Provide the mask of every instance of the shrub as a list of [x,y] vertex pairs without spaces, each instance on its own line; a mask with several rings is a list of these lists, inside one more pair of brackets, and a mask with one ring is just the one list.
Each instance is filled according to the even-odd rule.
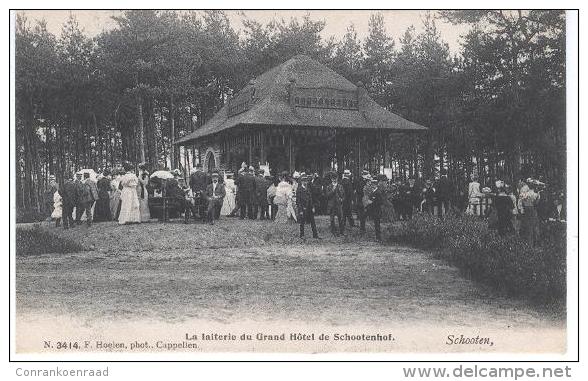
[[565,225],[554,222],[541,225],[541,241],[538,247],[532,247],[525,241],[513,235],[502,237],[489,229],[484,221],[474,216],[449,216],[442,220],[429,215],[417,215],[412,220],[390,227],[390,241],[404,243],[422,248],[435,250],[438,256],[461,269],[472,279],[488,284],[511,295],[525,295],[538,302],[564,301],[566,292],[566,236]]
[[52,253],[61,253],[78,252],[84,250],[82,245],[72,240],[62,237],[43,228],[38,225],[31,227],[17,227],[16,232],[16,254],[25,256],[28,255],[36,255]]
[[31,208],[26,209],[17,207],[16,212],[16,223],[26,223],[39,222],[47,218],[41,214],[37,209]]

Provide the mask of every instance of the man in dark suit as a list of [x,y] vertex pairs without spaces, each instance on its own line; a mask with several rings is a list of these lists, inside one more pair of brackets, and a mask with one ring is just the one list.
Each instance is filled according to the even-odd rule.
[[300,184],[297,190],[296,199],[296,204],[298,212],[298,221],[300,225],[300,238],[304,238],[304,227],[305,223],[310,223],[313,234],[313,238],[319,238],[318,235],[314,215],[314,205],[312,191],[309,185],[309,177],[305,175],[300,177]]
[[70,227],[74,227],[74,220],[72,215],[74,207],[79,203],[80,194],[79,193],[79,187],[77,187],[73,179],[75,175],[72,176],[70,175],[63,185],[63,186],[59,188],[59,193],[62,198],[62,220],[64,229],[68,229]]
[[355,183],[355,189],[356,207],[358,218],[360,222],[360,232],[364,234],[365,230],[366,214],[365,208],[363,203],[364,189],[367,183],[371,180],[371,176],[367,170],[363,170],[360,176]]
[[425,202],[422,210],[432,215],[434,214],[434,208],[437,201],[436,189],[433,186],[433,182],[430,180],[425,180],[425,187],[422,192],[422,198]]
[[270,219],[268,207],[267,190],[270,184],[268,180],[264,176],[265,173],[263,169],[259,169],[257,175],[255,179],[255,187],[256,199],[255,214],[256,216],[259,209],[259,216],[260,220]]
[[444,168],[441,171],[441,176],[437,183],[435,187],[437,200],[438,214],[439,217],[443,217],[445,214],[449,213],[451,206],[451,200],[453,193],[453,185],[447,177],[447,172]]
[[75,205],[76,212],[75,218],[75,222],[77,225],[81,225],[81,216],[85,208],[85,204],[86,200],[90,198],[89,197],[88,191],[85,185],[82,181],[82,173],[75,173],[74,185],[75,189],[76,187],[77,201]]
[[342,206],[343,220],[343,224],[345,227],[346,222],[349,221],[349,226],[354,227],[354,222],[352,214],[352,203],[354,196],[354,189],[352,179],[352,175],[350,170],[344,170],[343,175],[341,182],[344,192],[344,197]]
[[374,222],[375,233],[377,241],[381,241],[381,228],[380,223],[381,219],[382,209],[386,195],[386,190],[388,179],[385,175],[382,174],[377,176],[378,183],[376,189],[369,195],[370,203],[367,209],[368,213],[372,218]]
[[[332,172],[330,176],[331,182],[330,184],[326,186],[327,211],[330,216],[331,232],[336,236],[344,234],[344,225],[342,213],[342,205],[344,197],[344,191],[342,186],[338,182],[338,178],[337,173]],[[336,230],[335,221],[336,216],[338,220],[339,230]]]
[[226,194],[224,185],[219,182],[219,175],[216,171],[212,175],[212,183],[207,186],[205,195],[208,203],[207,213],[208,221],[212,226],[214,223],[215,216],[218,216],[219,212],[222,207],[223,200]]
[[203,222],[206,220],[205,210],[207,209],[207,201],[205,195],[207,187],[210,183],[210,179],[207,173],[204,172],[201,164],[197,164],[195,170],[190,177],[189,184],[192,191],[192,195],[194,199],[194,207],[198,212],[199,216]]
[[312,179],[309,185],[312,195],[314,206],[314,211],[315,215],[320,215],[323,211],[321,208],[321,203],[323,196],[323,184],[322,180],[317,173],[312,174]]
[[255,190],[255,182],[254,169],[251,165],[248,170],[244,171],[243,172],[239,179],[239,192],[240,214],[240,218],[243,219],[247,216],[249,219],[253,219],[253,206],[255,203],[255,199],[256,195]]
[[410,177],[408,180],[408,182],[400,187],[400,202],[403,213],[405,220],[411,220],[414,209],[418,207],[420,203],[419,190],[414,178]]

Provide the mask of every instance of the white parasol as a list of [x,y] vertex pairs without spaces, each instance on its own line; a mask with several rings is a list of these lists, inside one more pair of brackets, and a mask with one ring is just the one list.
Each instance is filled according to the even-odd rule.
[[159,170],[157,171],[156,171],[150,175],[150,178],[171,179],[175,177],[174,176],[171,172],[164,170]]
[[81,174],[83,179],[84,175],[85,174],[89,174],[90,179],[94,180],[95,182],[97,178],[97,174],[93,169],[89,168],[91,169],[85,168],[87,169],[81,169],[75,173],[77,174]]

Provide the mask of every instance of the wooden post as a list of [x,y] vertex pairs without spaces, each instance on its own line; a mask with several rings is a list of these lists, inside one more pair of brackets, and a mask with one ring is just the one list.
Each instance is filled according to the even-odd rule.
[[384,134],[383,143],[383,164],[385,169],[387,166],[386,158],[387,152],[387,144],[388,134],[386,133]]
[[170,149],[170,163],[172,169],[176,168],[176,158],[174,142],[175,142],[175,120],[174,99],[172,94],[170,97],[170,107],[169,111],[170,125],[170,142],[171,140]]
[[292,173],[293,171],[292,152],[292,133],[290,130],[288,138],[288,152],[289,168],[289,172]]
[[248,165],[251,166],[252,164],[252,134],[250,133],[246,136],[248,136],[248,140],[247,138],[248,144]]
[[363,136],[360,135],[358,138],[357,143],[358,147],[357,151],[358,169],[358,175],[361,175],[361,173],[363,169],[363,167],[361,159],[361,141],[362,143]]
[[265,144],[265,129],[261,131],[260,136],[261,134],[260,141],[260,158],[261,162],[263,165],[267,165],[266,155]]

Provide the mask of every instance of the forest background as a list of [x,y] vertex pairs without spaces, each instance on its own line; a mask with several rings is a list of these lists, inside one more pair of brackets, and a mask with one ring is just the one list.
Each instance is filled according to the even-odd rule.
[[[426,134],[393,136],[387,144],[389,158],[401,176],[436,177],[442,167],[461,189],[475,172],[486,185],[498,177],[510,182],[533,175],[563,190],[566,176],[565,17],[564,11],[446,11],[425,13],[418,30],[410,26],[401,36],[389,36],[382,13],[370,15],[368,33],[362,40],[351,23],[342,37],[323,38],[324,23],[308,16],[261,22],[242,16],[243,29],[236,31],[224,11],[130,11],[114,17],[115,27],[90,38],[73,15],[64,23],[60,36],[49,32],[45,20],[29,20],[23,13],[16,16],[15,46],[16,160],[17,209],[23,211],[40,210],[49,174],[54,174],[60,182],[76,168],[100,169],[118,166],[125,161],[182,169],[196,157],[192,149],[179,149],[172,142],[202,126],[235,93],[256,76],[300,53],[311,56],[355,83],[362,82],[375,100],[386,109],[429,128]],[[452,54],[436,25],[440,21],[471,26],[461,39],[459,52]]]

